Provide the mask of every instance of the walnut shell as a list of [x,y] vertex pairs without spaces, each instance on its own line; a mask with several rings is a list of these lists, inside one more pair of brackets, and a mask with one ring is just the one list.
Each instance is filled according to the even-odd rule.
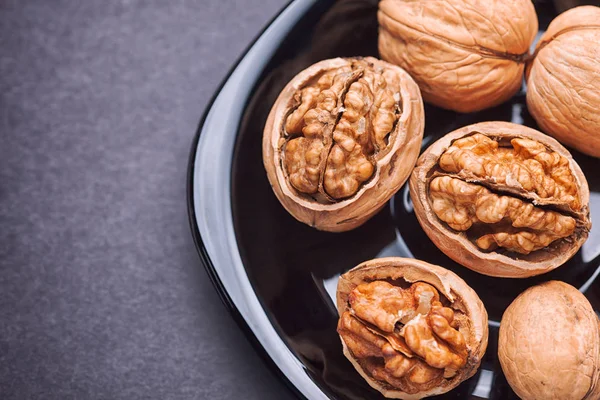
[[600,49],[597,44],[600,40],[600,7],[590,6],[581,6],[564,12],[554,19],[536,46],[535,57],[527,69],[527,103],[529,111],[543,130],[563,143],[591,156],[600,157],[600,115],[597,111],[600,107]]
[[513,96],[521,87],[524,68],[529,49],[538,31],[538,22],[534,7],[530,0],[503,1],[499,0],[478,0],[466,2],[462,0],[434,1],[426,0],[382,0],[379,4],[378,20],[380,25],[379,38],[379,51],[382,59],[398,65],[407,70],[420,86],[424,100],[440,107],[460,112],[472,112],[498,105]]
[[589,188],[581,169],[565,148],[552,138],[528,127],[506,122],[484,122],[461,128],[446,135],[434,143],[421,155],[410,179],[410,193],[417,219],[430,239],[449,257],[466,267],[483,274],[500,277],[527,277],[547,272],[563,264],[575,254],[587,238],[591,225],[589,217]]
[[506,310],[502,318],[499,331],[498,355],[502,369],[511,387],[522,400],[560,399],[565,400],[591,400],[600,398],[600,322],[587,298],[575,288],[563,282],[551,281],[530,288],[518,296]]
[[[487,347],[488,339],[488,319],[485,307],[475,292],[462,279],[452,272],[441,267],[417,260],[395,257],[367,260],[341,276],[337,288],[337,306],[341,321],[351,308],[350,303],[354,291],[362,285],[375,282],[391,283],[396,289],[417,284],[432,287],[439,292],[439,297],[444,305],[454,311],[455,315],[453,324],[464,338],[468,355],[463,366],[450,377],[440,377],[432,382],[417,384],[404,381],[405,387],[395,387],[388,383],[374,378],[368,367],[373,357],[367,359],[358,357],[350,349],[343,336],[340,334],[344,354],[370,386],[389,398],[416,399],[441,394],[449,391],[476,373]],[[411,320],[413,321],[422,316],[418,315]],[[405,322],[405,329],[411,322]]]
[[263,161],[272,189],[281,203],[296,219],[320,230],[333,231],[347,231],[360,225],[373,216],[406,181],[418,157],[424,129],[424,116],[423,105],[418,86],[406,72],[398,67],[371,57],[363,58],[337,58],[319,62],[302,71],[287,84],[273,105],[264,129],[263,142]]

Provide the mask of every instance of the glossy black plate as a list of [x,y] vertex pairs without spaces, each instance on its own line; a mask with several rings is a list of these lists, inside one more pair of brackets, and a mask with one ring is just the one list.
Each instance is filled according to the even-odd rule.
[[[594,227],[588,240],[572,260],[555,271],[535,278],[519,280],[486,277],[459,266],[442,254],[425,235],[416,220],[406,186],[400,190],[384,209],[365,225],[353,231],[337,234],[320,232],[298,222],[286,213],[272,192],[263,169],[261,150],[262,130],[271,106],[279,92],[294,75],[314,62],[338,56],[377,56],[377,0],[351,0],[331,1],[297,0],[289,5],[265,30],[235,66],[203,117],[191,154],[189,173],[189,209],[192,228],[203,262],[218,291],[238,321],[262,354],[299,395],[312,399],[377,399],[382,397],[363,381],[344,357],[336,330],[337,315],[333,299],[339,275],[364,260],[385,256],[413,257],[441,265],[456,272],[480,295],[490,315],[490,338],[487,353],[477,374],[440,399],[516,398],[505,380],[496,357],[499,320],[506,306],[525,288],[545,280],[558,279],[579,287],[598,311],[600,307],[600,285],[594,280],[600,272],[600,228]],[[464,125],[487,120],[513,121],[537,128],[526,109],[524,93],[520,93],[509,102],[495,108],[472,114],[458,114],[426,105],[425,147],[444,134]],[[573,151],[590,183],[592,218],[600,213],[600,161]],[[549,2],[536,1],[541,29],[545,29],[557,12]]]

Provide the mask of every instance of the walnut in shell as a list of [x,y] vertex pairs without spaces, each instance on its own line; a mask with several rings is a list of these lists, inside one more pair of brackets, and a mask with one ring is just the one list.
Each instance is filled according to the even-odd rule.
[[271,186],[282,205],[298,220],[321,230],[334,231],[346,231],[359,226],[376,213],[407,179],[417,159],[423,134],[424,124],[423,106],[418,86],[400,67],[369,57],[365,58],[339,58],[322,61],[302,71],[287,84],[272,107],[264,130],[263,143],[263,160]]
[[565,12],[554,19],[536,46],[535,57],[527,69],[527,104],[530,112],[543,130],[563,143],[591,156],[600,157],[600,95],[600,46],[600,7],[590,6],[581,6]]
[[387,398],[415,399],[445,393],[476,373],[487,346],[488,336],[487,313],[476,293],[460,278],[449,270],[419,260],[391,257],[371,260],[363,263],[341,276],[337,287],[337,306],[340,317],[338,327],[344,354],[364,379]]
[[499,335],[498,354],[502,369],[511,387],[522,400],[595,400],[600,398],[600,323],[589,301],[575,288],[565,283],[557,281],[551,281],[530,288],[517,297],[506,310],[501,321]]
[[529,49],[538,31],[538,22],[534,7],[530,0],[476,0],[472,1],[456,0],[439,1],[423,0],[382,0],[379,4],[379,51],[382,59],[398,65],[405,69],[419,84],[424,100],[438,106],[460,112],[471,112],[498,105],[513,96],[521,87],[524,68]]
[[589,188],[583,173],[568,151],[554,139],[530,128],[506,122],[485,122],[468,126],[447,134],[429,147],[420,158],[410,180],[410,192],[416,216],[427,235],[450,258],[471,269],[487,275],[502,277],[527,277],[547,272],[561,265],[573,256],[586,240],[591,226],[589,215]]

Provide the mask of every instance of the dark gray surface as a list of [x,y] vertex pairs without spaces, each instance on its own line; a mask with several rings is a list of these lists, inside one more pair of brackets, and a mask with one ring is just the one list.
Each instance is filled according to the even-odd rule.
[[147,0],[95,1],[60,0],[2,0],[0,10],[0,399],[175,399],[202,398],[286,399],[292,396],[264,366],[221,303],[200,264],[190,233],[186,210],[186,171],[188,154],[201,112],[233,61],[268,20],[287,2],[283,0]]

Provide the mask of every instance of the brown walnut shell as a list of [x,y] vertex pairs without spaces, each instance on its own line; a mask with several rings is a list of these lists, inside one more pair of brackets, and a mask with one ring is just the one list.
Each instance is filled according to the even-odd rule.
[[421,155],[410,179],[410,193],[417,219],[433,243],[448,256],[465,267],[489,276],[523,278],[547,272],[563,264],[575,254],[587,238],[591,225],[589,214],[589,188],[581,169],[565,148],[552,138],[528,127],[506,122],[484,122],[461,128],[446,135],[434,143]]
[[420,86],[424,100],[440,107],[460,112],[471,112],[495,106],[507,100],[515,94],[521,86],[525,62],[531,45],[538,31],[538,22],[534,7],[530,0],[478,0],[466,2],[462,0],[432,1],[428,0],[382,0],[379,4],[379,51],[382,59],[398,65],[407,70]]
[[418,399],[448,392],[465,380],[474,375],[486,350],[488,341],[488,316],[483,304],[473,289],[454,273],[441,267],[417,260],[395,257],[367,260],[341,276],[337,287],[337,306],[340,317],[338,327],[344,354],[370,386],[389,398]]
[[591,305],[584,295],[575,288],[563,282],[550,281],[528,289],[516,298],[506,310],[502,318],[499,331],[498,355],[502,369],[511,387],[522,400],[595,400],[600,398],[600,322]]
[[537,44],[534,59],[527,67],[527,103],[529,111],[543,130],[563,143],[591,156],[600,157],[600,94],[600,46],[600,7],[590,6],[581,6],[564,12],[552,21],[548,29]]
[[302,71],[287,84],[273,105],[264,129],[263,142],[263,162],[274,193],[288,212],[298,220],[320,230],[333,231],[347,231],[360,225],[373,216],[406,181],[418,157],[424,129],[424,110],[419,88],[409,75],[399,67],[371,57],[363,58],[336,58],[319,62]]

